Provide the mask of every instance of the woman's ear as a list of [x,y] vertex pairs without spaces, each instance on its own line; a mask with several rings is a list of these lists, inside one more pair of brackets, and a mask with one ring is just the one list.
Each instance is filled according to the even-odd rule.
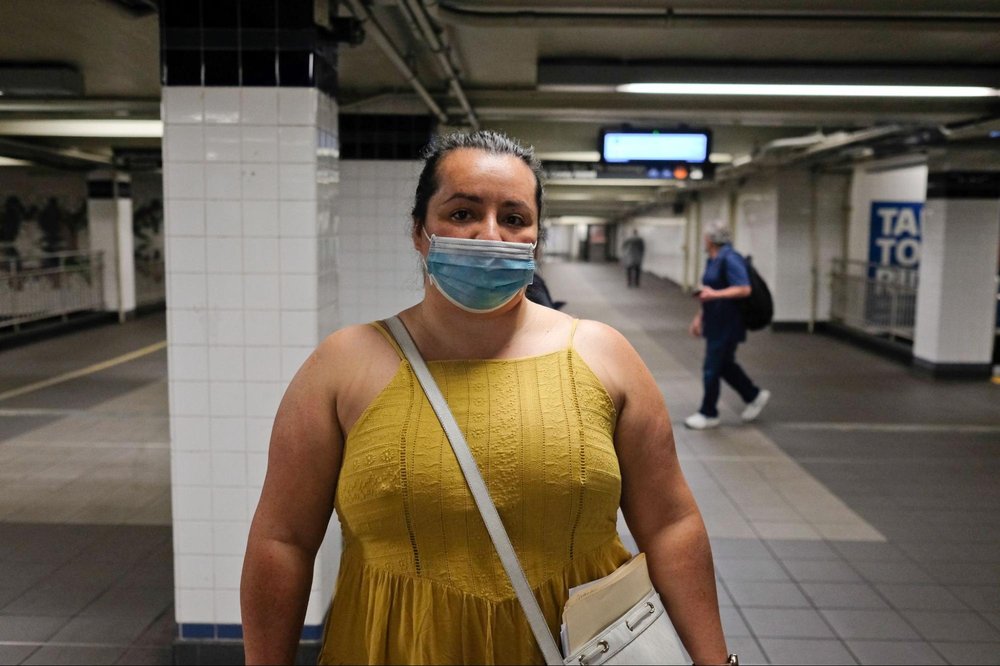
[[418,253],[423,254],[423,245],[425,241],[423,236],[423,223],[415,218],[413,220],[411,231],[411,237],[414,248]]

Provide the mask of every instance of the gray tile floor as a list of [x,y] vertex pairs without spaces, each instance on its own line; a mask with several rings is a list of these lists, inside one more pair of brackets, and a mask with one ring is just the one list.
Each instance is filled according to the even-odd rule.
[[[548,285],[574,315],[605,320],[626,334],[647,361],[671,408],[681,460],[705,516],[716,556],[720,603],[730,646],[747,663],[1000,663],[1000,386],[982,382],[933,382],[891,362],[825,337],[794,333],[756,333],[740,350],[740,361],[755,380],[775,394],[758,424],[741,425],[737,396],[723,389],[723,429],[701,433],[686,432],[680,421],[698,407],[702,344],[684,333],[696,304],[667,282],[644,276],[642,289],[625,289],[623,272],[612,266],[552,263],[545,268]],[[151,346],[164,338],[163,316],[155,314],[121,326],[100,327],[0,353],[0,663],[170,663],[173,623],[165,353],[161,350],[84,376],[16,396],[11,391]]]

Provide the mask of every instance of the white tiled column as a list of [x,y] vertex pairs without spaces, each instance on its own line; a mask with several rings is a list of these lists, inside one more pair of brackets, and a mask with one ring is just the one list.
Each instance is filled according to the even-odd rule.
[[103,290],[105,311],[118,312],[121,320],[136,308],[133,223],[133,211],[129,175],[101,169],[88,175],[88,192],[87,207],[90,250],[103,253]]
[[914,364],[936,375],[990,376],[995,331],[996,301],[997,249],[1000,244],[1000,172],[933,172],[929,173],[927,202],[924,209],[914,345]]
[[410,235],[410,212],[422,161],[345,160],[340,163],[342,188],[338,203],[339,215],[338,236],[338,266],[342,269],[339,285],[341,319],[344,325],[383,319],[418,302],[423,297],[423,274]]
[[[182,638],[230,638],[240,636],[239,579],[249,526],[264,478],[271,426],[283,391],[300,365],[323,337],[339,326],[334,215],[338,184],[336,102],[315,88],[164,87],[163,91],[166,254],[176,607]],[[333,585],[328,573],[339,554],[339,528],[335,524],[319,561],[306,620],[307,636],[317,635]]]

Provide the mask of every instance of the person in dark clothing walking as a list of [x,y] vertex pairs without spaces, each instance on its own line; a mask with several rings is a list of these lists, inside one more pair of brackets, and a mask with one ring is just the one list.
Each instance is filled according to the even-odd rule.
[[750,295],[751,287],[745,260],[731,246],[732,238],[728,227],[716,224],[705,235],[705,247],[709,257],[702,280],[703,287],[697,294],[702,306],[688,329],[693,336],[706,338],[706,355],[703,367],[704,397],[700,409],[685,420],[687,428],[699,430],[720,426],[720,421],[717,408],[722,379],[736,390],[747,405],[741,414],[744,422],[755,420],[770,398],[770,392],[755,385],[735,360],[737,346],[747,338],[738,301]]
[[626,267],[628,288],[634,286],[638,288],[645,248],[644,240],[638,234],[638,230],[633,229],[633,235],[627,238],[622,245],[623,257]]

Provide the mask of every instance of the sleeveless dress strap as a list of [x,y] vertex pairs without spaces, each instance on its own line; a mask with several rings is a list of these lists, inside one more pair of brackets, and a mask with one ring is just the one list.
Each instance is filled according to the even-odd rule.
[[569,336],[568,344],[568,348],[571,349],[573,348],[573,341],[576,330],[580,320],[575,317],[572,322],[571,329]]
[[405,355],[393,336],[389,331],[385,322],[381,320],[373,322],[370,322],[369,325],[379,332],[392,347],[401,360],[405,360]]

